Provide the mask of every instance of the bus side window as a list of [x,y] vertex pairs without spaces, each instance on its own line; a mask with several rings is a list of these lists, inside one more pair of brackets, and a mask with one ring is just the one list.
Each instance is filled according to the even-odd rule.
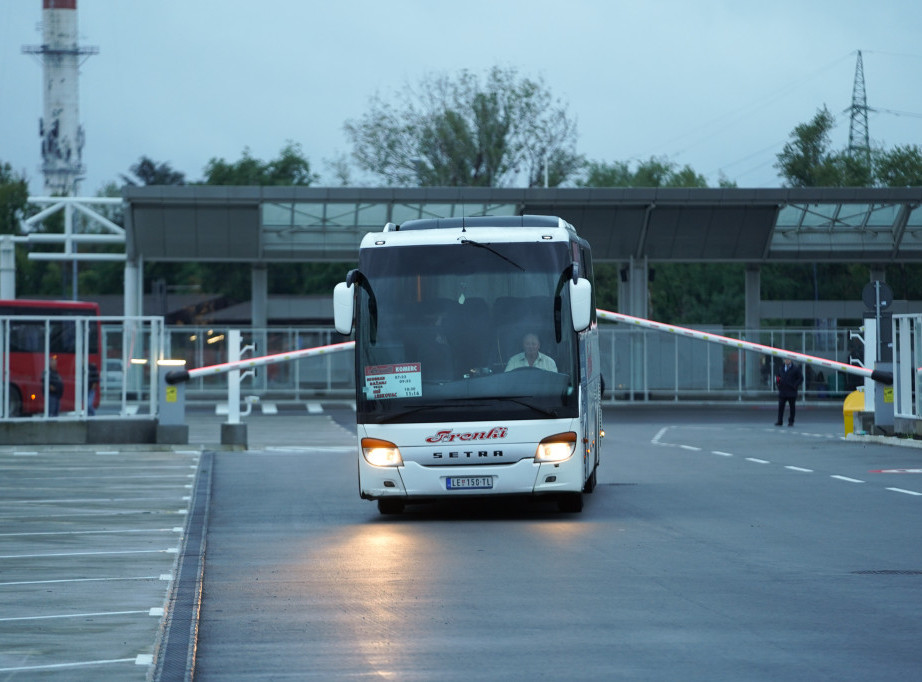
[[38,322],[13,322],[10,327],[10,352],[39,352],[43,350],[43,325]]
[[74,322],[65,322],[51,321],[51,337],[50,344],[51,352],[62,353],[75,353],[75,330],[76,326]]

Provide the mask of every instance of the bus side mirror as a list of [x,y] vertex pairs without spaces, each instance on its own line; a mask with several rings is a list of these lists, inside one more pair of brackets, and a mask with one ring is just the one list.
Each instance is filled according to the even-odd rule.
[[587,279],[579,278],[578,281],[569,281],[571,315],[574,331],[580,332],[586,329],[591,324],[592,304],[592,285]]
[[334,325],[336,330],[343,335],[350,335],[353,330],[354,308],[354,291],[353,286],[341,281],[335,286],[333,298],[334,316]]

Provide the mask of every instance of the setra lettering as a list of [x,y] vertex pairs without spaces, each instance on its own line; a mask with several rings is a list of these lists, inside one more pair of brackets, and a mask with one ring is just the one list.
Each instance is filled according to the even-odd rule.
[[503,458],[503,450],[495,450],[491,452],[486,450],[480,450],[478,451],[450,451],[446,452],[438,451],[432,453],[433,459],[442,459],[446,458],[453,459],[473,459],[495,457]]

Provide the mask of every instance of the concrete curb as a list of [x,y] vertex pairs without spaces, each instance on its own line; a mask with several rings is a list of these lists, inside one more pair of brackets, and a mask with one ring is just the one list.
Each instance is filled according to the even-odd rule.
[[846,441],[872,443],[920,449],[922,449],[922,440],[917,440],[909,438],[901,438],[889,436],[862,434],[850,433],[845,438]]

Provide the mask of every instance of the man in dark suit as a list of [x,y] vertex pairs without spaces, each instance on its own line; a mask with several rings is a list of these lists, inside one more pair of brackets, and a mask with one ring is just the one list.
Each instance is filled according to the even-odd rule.
[[795,418],[795,406],[798,390],[803,381],[803,376],[799,367],[793,364],[791,359],[785,358],[775,377],[779,396],[778,411],[776,426],[782,426],[786,402],[790,405],[788,427],[793,426]]

